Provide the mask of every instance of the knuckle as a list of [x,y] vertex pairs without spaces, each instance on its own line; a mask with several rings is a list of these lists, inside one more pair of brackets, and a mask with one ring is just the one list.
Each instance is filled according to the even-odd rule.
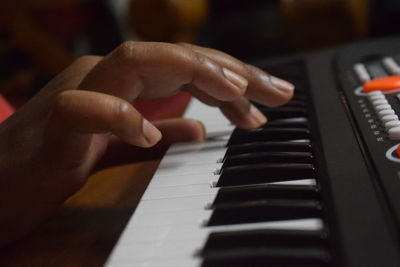
[[211,63],[211,60],[207,57],[195,51],[195,46],[190,44],[182,43],[181,45],[186,51],[189,57],[189,60],[196,62],[196,64],[203,66],[212,64]]
[[268,77],[271,76],[260,69],[254,66],[249,64],[243,63],[243,68],[246,72],[249,77],[261,77],[263,75],[267,75]]
[[137,42],[133,41],[125,41],[116,48],[112,53],[112,55],[117,58],[118,58],[118,60],[122,62],[131,61],[136,58],[136,56],[138,48]]
[[71,102],[73,97],[73,93],[70,91],[63,91],[55,96],[54,103],[54,108],[57,112],[58,111],[65,109]]
[[52,112],[52,116],[54,116],[60,119],[68,121],[70,116],[69,115],[70,111],[71,113],[71,107],[73,110],[74,99],[75,101],[75,96],[73,91],[67,90],[69,91],[64,91],[56,95],[53,102]]
[[193,51],[195,47],[195,46],[189,43],[183,42],[179,42],[177,43],[176,44],[176,45],[189,49]]
[[206,66],[211,65],[211,60],[210,60],[205,56],[198,53],[191,49],[192,54],[193,58],[196,62],[198,64],[202,66]]
[[115,53],[121,57],[121,58],[125,58],[130,59],[134,58],[136,49],[137,47],[137,43],[134,41],[125,41],[116,49]]
[[130,106],[131,105],[127,103],[121,99],[121,100],[116,101],[115,105],[114,106],[114,120],[120,122],[126,121],[129,114]]

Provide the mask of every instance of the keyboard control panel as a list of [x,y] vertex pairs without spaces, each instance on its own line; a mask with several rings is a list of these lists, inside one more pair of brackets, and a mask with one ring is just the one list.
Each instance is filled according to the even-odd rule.
[[399,118],[400,112],[400,40],[393,39],[389,42],[383,40],[348,46],[340,51],[337,67],[341,77],[340,86],[349,110],[349,115],[352,119],[356,135],[359,137],[359,141],[367,162],[369,162],[374,181],[382,190],[395,217],[396,224],[400,227],[400,147],[400,122]]

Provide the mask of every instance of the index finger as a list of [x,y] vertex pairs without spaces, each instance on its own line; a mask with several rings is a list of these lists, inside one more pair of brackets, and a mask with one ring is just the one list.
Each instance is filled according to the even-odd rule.
[[180,45],[210,58],[222,66],[224,66],[246,78],[248,82],[248,87],[246,91],[246,96],[250,99],[262,104],[269,106],[278,106],[286,103],[292,98],[294,91],[294,85],[289,82],[273,76],[254,66],[245,63],[223,52],[212,49],[189,44],[182,43]]
[[215,62],[210,58],[194,52],[179,45],[163,43],[139,42],[125,42],[96,65],[83,81],[78,89],[95,91],[119,97],[131,102],[138,97],[147,98],[157,98],[169,96],[175,93],[187,84],[191,84],[213,97],[223,101],[230,101],[244,94],[247,86],[247,80],[228,69]]

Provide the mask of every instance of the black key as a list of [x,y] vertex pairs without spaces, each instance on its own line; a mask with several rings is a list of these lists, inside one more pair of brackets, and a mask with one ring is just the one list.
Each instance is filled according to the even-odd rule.
[[225,225],[249,223],[263,222],[312,218],[316,218],[321,216],[321,205],[319,201],[305,200],[272,199],[272,200],[253,201],[237,203],[217,204],[215,207],[207,226]]
[[201,253],[204,256],[210,253],[218,251],[235,249],[256,248],[276,248],[280,247],[289,248],[296,248],[315,247],[324,248],[328,247],[328,235],[326,231],[296,230],[278,230],[263,229],[259,230],[233,231],[211,233]]
[[302,267],[326,267],[331,266],[331,255],[323,249],[310,249],[306,248],[292,249],[276,249],[264,248],[256,249],[253,248],[249,249],[241,249],[210,253],[205,257],[201,266],[204,267],[233,267],[237,266],[244,267]]
[[312,153],[308,152],[261,152],[257,153],[248,153],[236,155],[232,155],[225,158],[222,168],[233,166],[243,165],[247,164],[270,163],[314,163],[314,157]]
[[217,203],[221,204],[233,202],[238,202],[251,201],[258,200],[283,198],[288,199],[317,200],[320,198],[320,194],[318,188],[312,186],[290,185],[259,184],[261,185],[238,186],[230,187],[224,187],[219,190],[217,195],[214,201],[213,206]]
[[301,100],[292,100],[290,101],[284,105],[282,106],[285,107],[294,107],[305,108],[309,105],[307,105],[307,101]]
[[264,69],[269,73],[273,75],[289,81],[294,83],[293,79],[298,80],[303,80],[307,77],[305,61],[302,59],[295,59],[291,58],[291,59],[285,61],[281,61],[277,63],[269,64],[264,64],[259,67]]
[[255,164],[238,166],[228,167],[221,170],[221,174],[216,186],[220,187],[224,186],[243,185],[263,183],[305,179],[313,178],[317,177],[316,171],[314,165],[310,164],[296,164]]
[[291,118],[302,117],[307,117],[307,111],[305,108],[287,107],[273,108],[269,108],[263,107],[265,108],[260,108],[260,111],[266,115],[269,121],[273,121],[275,120]]
[[237,127],[234,131],[228,143],[228,146],[235,144],[248,143],[252,142],[267,141],[286,141],[304,139],[310,139],[310,131],[306,129],[298,128],[259,128],[250,130],[238,129]]
[[271,151],[275,151],[298,152],[312,152],[312,147],[310,141],[296,142],[271,142],[265,141],[267,142],[257,142],[241,144],[233,145],[229,146],[226,153],[226,156],[245,153],[253,153]]
[[307,101],[308,97],[308,93],[305,91],[308,91],[308,86],[306,84],[302,83],[298,83],[294,85],[296,86],[295,91],[292,100],[294,100]]
[[[305,99],[301,99],[297,98],[299,99],[293,99],[287,103],[282,106],[283,107],[292,107],[305,108],[309,105],[307,105],[307,101]],[[258,108],[265,108],[266,106],[261,104],[255,103],[257,102],[251,102]]]
[[309,129],[310,126],[309,121],[305,118],[300,117],[298,118],[283,119],[279,120],[271,121],[260,127],[265,128],[302,128]]

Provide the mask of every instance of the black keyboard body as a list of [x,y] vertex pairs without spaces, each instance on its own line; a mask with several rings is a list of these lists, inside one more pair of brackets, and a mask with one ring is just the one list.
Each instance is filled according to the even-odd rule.
[[[307,112],[310,123],[309,127],[316,163],[323,206],[323,214],[329,234],[329,248],[332,258],[331,266],[350,267],[391,267],[400,266],[399,232],[400,228],[400,162],[396,162],[397,155],[393,149],[400,141],[389,138],[388,134],[367,96],[354,93],[363,85],[354,70],[355,63],[363,63],[373,78],[389,75],[380,61],[386,57],[393,57],[395,61],[400,53],[400,37],[362,42],[332,50],[294,56],[258,64],[272,74],[293,82],[297,88],[294,100],[283,108],[296,108],[298,100],[307,102]],[[386,95],[386,97],[396,113],[400,115],[400,103],[395,90]],[[395,160],[387,159],[388,152]]]

